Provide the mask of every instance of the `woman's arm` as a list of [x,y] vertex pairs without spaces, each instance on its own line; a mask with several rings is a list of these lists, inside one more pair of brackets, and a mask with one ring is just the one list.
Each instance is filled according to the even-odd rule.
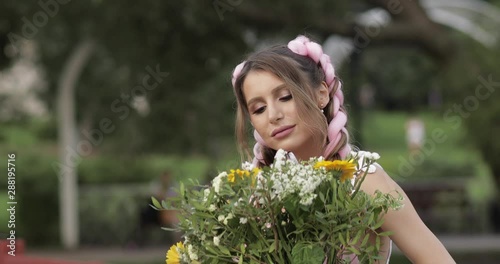
[[400,250],[414,263],[456,263],[443,245],[421,220],[408,197],[397,183],[389,177],[385,171],[378,165],[376,172],[367,175],[361,187],[362,190],[369,194],[374,194],[376,190],[386,193],[391,193],[397,196],[397,192],[404,196],[404,206],[399,210],[390,210],[383,216],[384,222],[381,228],[385,231],[393,231],[391,238]]

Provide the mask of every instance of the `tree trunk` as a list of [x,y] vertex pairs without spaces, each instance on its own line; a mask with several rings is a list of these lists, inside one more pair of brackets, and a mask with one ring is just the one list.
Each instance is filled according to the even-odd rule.
[[75,89],[76,83],[94,48],[93,40],[88,39],[79,42],[65,64],[61,73],[58,85],[57,104],[58,128],[58,137],[60,152],[60,168],[59,175],[60,225],[61,238],[64,248],[69,249],[77,248],[79,243],[78,199],[77,176],[77,167],[81,157],[78,152],[77,145],[77,130],[75,110]]

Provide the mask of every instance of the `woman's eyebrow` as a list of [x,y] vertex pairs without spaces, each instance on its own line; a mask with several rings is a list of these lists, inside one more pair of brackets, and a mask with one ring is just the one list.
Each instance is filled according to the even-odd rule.
[[[284,83],[282,84],[281,84],[271,90],[271,92],[274,96],[275,95],[281,91],[282,89],[286,87],[286,84]],[[259,100],[262,97],[258,96],[253,98],[252,98],[247,102],[247,106],[251,104],[255,101]]]

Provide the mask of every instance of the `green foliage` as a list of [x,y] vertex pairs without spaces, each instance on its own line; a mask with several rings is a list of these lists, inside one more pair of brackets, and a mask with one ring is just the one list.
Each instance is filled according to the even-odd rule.
[[375,47],[362,53],[363,73],[366,80],[374,89],[374,103],[376,108],[392,111],[396,110],[411,111],[427,107],[428,103],[428,96],[432,87],[436,87],[437,83],[437,69],[438,65],[428,56],[422,56],[422,52],[418,49],[386,47]]
[[9,231],[7,223],[8,223],[10,215],[8,210],[7,212],[8,206],[7,202],[9,201],[8,198],[7,192],[6,191],[2,191],[2,193],[0,193],[0,204],[2,205],[0,208],[0,223],[2,223],[2,225],[0,227],[0,233],[2,233],[7,234]]
[[488,49],[478,44],[466,39],[459,35],[455,37],[461,40],[460,52],[458,54],[442,76],[443,85],[450,87],[446,91],[447,104],[444,111],[450,121],[456,126],[463,126],[467,132],[467,140],[473,143],[480,151],[484,159],[491,169],[498,189],[500,182],[500,162],[497,161],[500,156],[500,141],[496,139],[500,129],[500,104],[497,103],[500,99],[500,69],[499,65],[500,57],[499,43],[495,48]]
[[[83,244],[118,245],[129,239],[136,226],[139,209],[146,205],[147,198],[153,193],[148,189],[135,194],[128,193],[123,190],[112,188],[113,184],[120,184],[127,183],[141,185],[147,184],[158,177],[163,171],[171,169],[173,175],[176,180],[185,180],[189,177],[197,179],[203,178],[206,173],[208,162],[202,158],[185,159],[162,156],[149,156],[133,159],[122,159],[105,156],[96,156],[82,161],[79,168],[79,181],[82,186],[96,186],[106,184],[111,187],[99,192],[83,192],[80,197],[80,224]],[[52,155],[45,155],[41,152],[33,150],[29,152],[17,152],[16,165],[17,169],[16,188],[16,199],[19,205],[16,211],[16,230],[18,236],[24,238],[32,247],[45,246],[54,246],[59,244],[59,179],[51,164],[57,162],[57,157]],[[5,193],[7,181],[0,181],[0,190]],[[0,214],[0,220],[8,217],[4,209]],[[0,164],[0,169],[6,172],[6,164]],[[5,231],[3,226],[0,232]]]

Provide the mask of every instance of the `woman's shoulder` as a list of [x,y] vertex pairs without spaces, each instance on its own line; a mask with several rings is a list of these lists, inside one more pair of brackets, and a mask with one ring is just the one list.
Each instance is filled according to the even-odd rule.
[[382,192],[388,193],[396,191],[400,191],[400,187],[389,175],[383,168],[380,164],[376,162],[368,166],[364,163],[366,158],[373,158],[377,159],[381,157],[376,153],[358,150],[359,151],[353,151],[351,154],[358,156],[358,168],[360,168],[363,173],[366,172],[366,175],[361,186],[362,190],[370,194],[374,193],[378,190]]

